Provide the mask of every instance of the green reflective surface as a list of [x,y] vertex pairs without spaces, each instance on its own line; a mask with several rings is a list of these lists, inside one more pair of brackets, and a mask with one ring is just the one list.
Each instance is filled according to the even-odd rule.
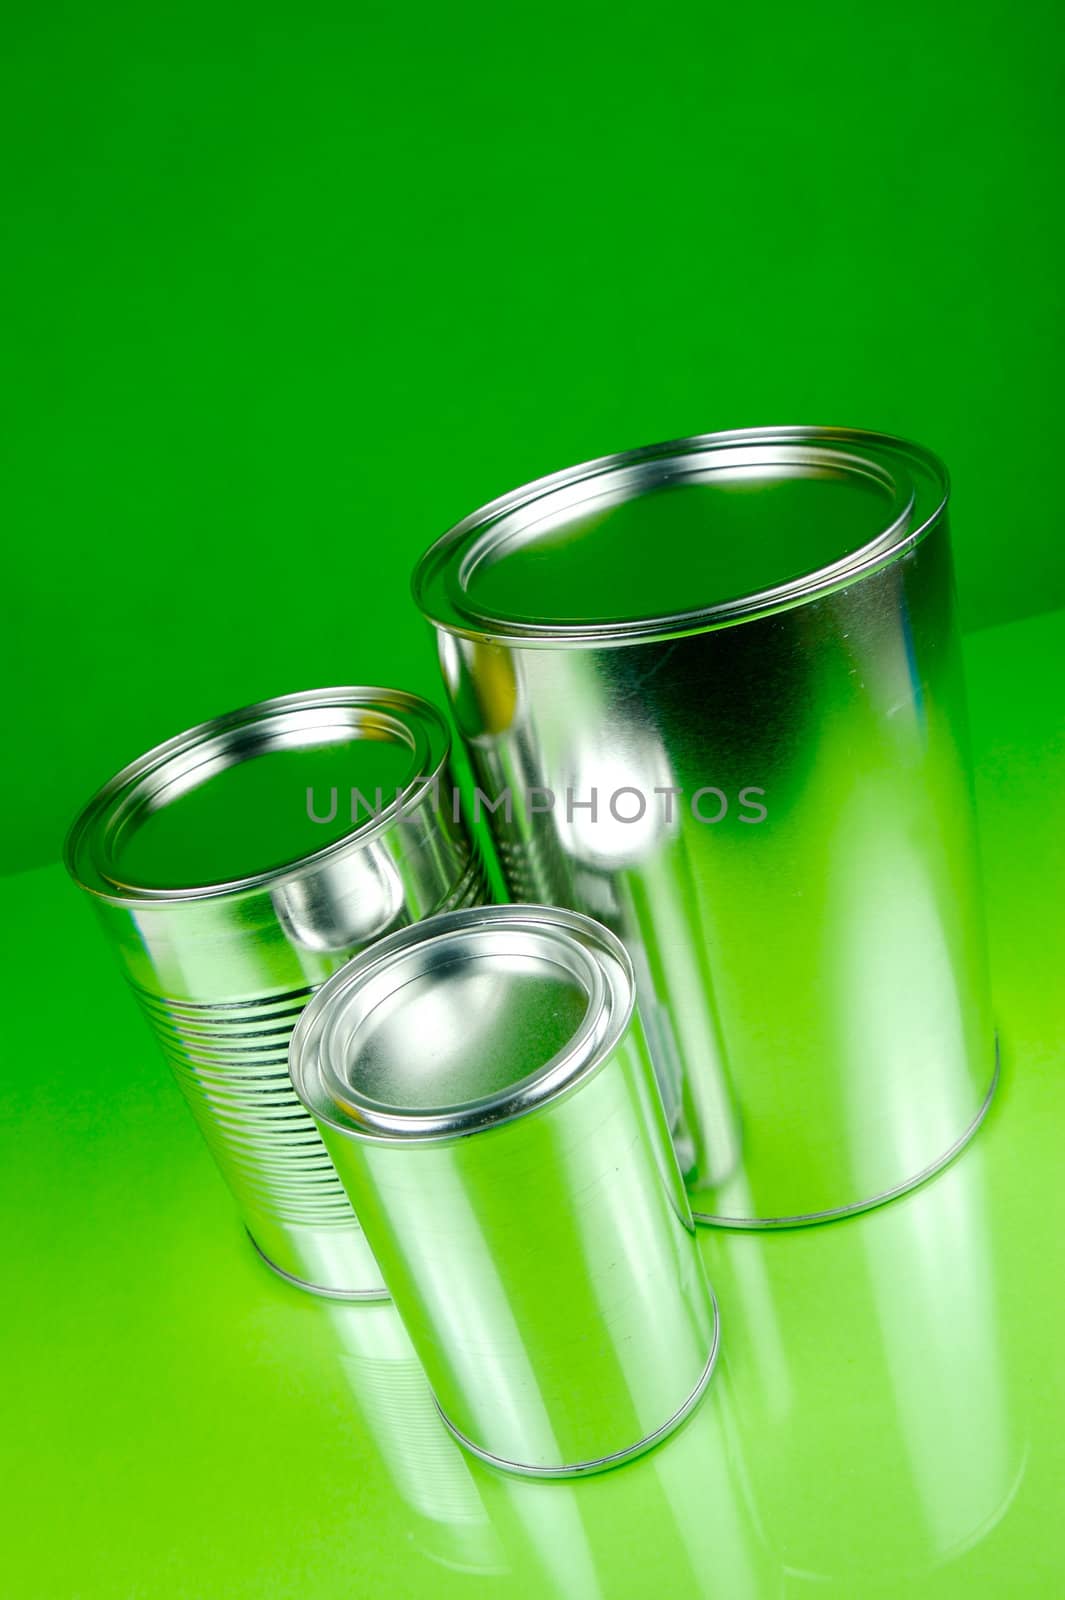
[[22,1600],[400,1596],[754,1596],[1051,1596],[1062,1590],[1061,1484],[1065,1477],[1065,1384],[1060,1356],[1065,1198],[1059,1185],[1065,1024],[1062,1005],[1065,749],[1060,708],[1065,613],[971,635],[967,641],[1003,1078],[986,1124],[970,1149],[934,1182],[881,1210],[843,1222],[770,1236],[703,1232],[699,1239],[721,1304],[723,1357],[702,1405],[673,1440],[637,1463],[574,1485],[517,1481],[466,1461],[441,1430],[390,1308],[337,1306],[305,1296],[268,1274],[245,1244],[226,1192],[87,912],[57,866],[3,882],[5,959],[11,975],[0,1168],[5,1228],[3,1561],[5,1591]]

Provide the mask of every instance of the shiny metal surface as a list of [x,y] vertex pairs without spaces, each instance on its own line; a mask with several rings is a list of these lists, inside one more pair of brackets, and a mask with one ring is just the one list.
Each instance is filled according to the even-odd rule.
[[943,467],[926,451],[883,436],[833,429],[778,429],[704,436],[590,463],[515,491],[465,520],[428,551],[415,576],[415,597],[436,628],[441,666],[512,896],[570,906],[597,917],[625,941],[636,972],[641,1011],[696,1219],[738,1226],[790,1225],[869,1207],[919,1181],[958,1149],[986,1107],[995,1067]]
[[320,1293],[347,1298],[385,1294],[378,1269],[313,1123],[292,1093],[286,1065],[291,1029],[311,994],[336,968],[380,937],[436,910],[480,902],[486,894],[482,864],[462,823],[440,799],[440,785],[449,779],[449,740],[439,713],[416,697],[385,689],[343,688],[279,697],[206,723],[158,747],[127,767],[99,792],[76,820],[67,843],[67,869],[86,890],[262,1256],[280,1273]]
[[292,1035],[291,1068],[295,1089],[320,1126],[447,1423],[465,1447],[498,1466],[540,1477],[590,1472],[641,1453],[680,1422],[703,1391],[717,1352],[717,1316],[696,1247],[692,1220],[638,1018],[630,963],[619,941],[587,917],[546,907],[506,906],[452,912],[393,936],[343,969],[315,997]]

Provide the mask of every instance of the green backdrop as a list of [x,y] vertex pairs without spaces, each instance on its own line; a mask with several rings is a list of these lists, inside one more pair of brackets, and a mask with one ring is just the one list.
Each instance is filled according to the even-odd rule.
[[1061,157],[1056,11],[1048,4],[757,5],[466,7],[110,4],[9,9],[0,98],[7,167],[3,252],[4,662],[8,764],[0,811],[0,870],[54,858],[73,810],[118,764],[189,723],[258,696],[331,682],[391,682],[435,692],[433,653],[406,591],[413,559],[451,521],[500,490],[578,459],[681,433],[764,422],[838,422],[900,431],[937,447],[954,471],[956,548],[965,620],[973,628],[1065,603],[1065,572],[1050,465],[1058,458],[1062,211],[1055,198]]

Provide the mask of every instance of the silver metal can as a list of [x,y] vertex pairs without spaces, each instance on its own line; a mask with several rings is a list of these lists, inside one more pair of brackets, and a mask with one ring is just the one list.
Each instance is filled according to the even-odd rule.
[[554,475],[495,501],[454,528],[425,555],[415,575],[415,597],[437,631],[441,666],[511,893],[587,911],[623,937],[637,972],[640,1007],[697,1220],[736,1226],[790,1225],[863,1210],[915,1185],[956,1153],[983,1117],[996,1075],[946,503],[946,471],[928,451],[885,436],[837,429],[783,428],[708,435],[613,456]]
[[642,1452],[670,1432],[691,1410],[709,1378],[717,1350],[717,1319],[653,1072],[636,1014],[631,964],[620,942],[589,918],[545,907],[504,906],[441,915],[390,938],[343,969],[315,997],[294,1032],[290,1059],[294,1088],[321,1128],[447,1424],[466,1448],[494,1465],[536,1476],[561,1476],[598,1470]]
[[67,870],[86,890],[243,1216],[251,1240],[271,1267],[302,1286],[342,1298],[382,1298],[381,1275],[313,1123],[293,1094],[286,1066],[291,1030],[312,992],[343,963],[387,933],[439,910],[478,903],[487,895],[482,860],[450,802],[449,737],[440,713],[416,696],[381,688],[337,688],[273,698],[203,724],[157,747],[118,773],[83,809],[66,841]]

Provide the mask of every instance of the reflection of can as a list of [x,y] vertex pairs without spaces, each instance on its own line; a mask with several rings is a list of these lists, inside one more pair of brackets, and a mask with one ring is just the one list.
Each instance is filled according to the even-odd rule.
[[90,896],[260,1252],[277,1271],[325,1294],[358,1297],[382,1295],[381,1277],[315,1127],[291,1091],[286,1058],[292,1027],[312,991],[347,959],[385,934],[434,911],[479,902],[485,894],[482,862],[438,790],[448,774],[449,740],[439,713],[415,696],[385,689],[344,688],[284,696],[242,709],[181,734],[125,768],[96,795],[75,822],[67,844],[67,868]]
[[[1028,1448],[1023,1383],[1009,1352],[1007,1264],[1016,1247],[1002,1179],[986,1170],[984,1149],[977,1147],[931,1184],[852,1228],[815,1230],[750,1247],[721,1235],[712,1240],[715,1279],[728,1306],[736,1446],[767,1551],[788,1573],[787,1585],[764,1593],[817,1594],[819,1600],[950,1592],[944,1567],[984,1540],[1007,1514],[1024,1476]],[[827,1462],[850,1464],[834,1477],[831,1517],[824,1517],[823,1484]],[[966,1566],[957,1566],[958,1593],[971,1592]]]
[[382,1300],[374,1304],[331,1303],[327,1308],[343,1371],[376,1454],[410,1515],[406,1535],[426,1559],[449,1569],[499,1577],[507,1570],[505,1555],[491,1526],[471,1469],[473,1464],[444,1427],[423,1370],[393,1304]]
[[752,1226],[802,1222],[864,1208],[911,1186],[948,1159],[979,1123],[995,1073],[943,470],[924,450],[876,434],[797,428],[710,435],[596,461],[519,490],[471,516],[432,547],[417,570],[414,592],[437,630],[442,667],[512,893],[592,913],[623,938],[635,966],[642,1014],[697,1219]]
[[455,912],[393,936],[337,974],[317,995],[294,1033],[290,1064],[296,1091],[318,1121],[445,1417],[462,1443],[496,1465],[545,1477],[591,1471],[627,1459],[664,1437],[691,1409],[708,1379],[716,1350],[716,1317],[655,1081],[634,1009],[631,965],[616,938],[584,916],[542,907],[508,906]]

